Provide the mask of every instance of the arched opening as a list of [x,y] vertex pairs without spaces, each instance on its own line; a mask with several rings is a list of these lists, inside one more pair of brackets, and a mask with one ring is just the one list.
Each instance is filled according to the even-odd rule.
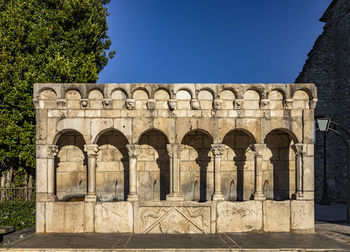
[[211,145],[213,141],[212,137],[206,132],[202,130],[194,130],[187,133],[182,140],[183,147],[180,153],[180,161],[181,177],[182,191],[184,194],[185,200],[192,200],[202,202],[210,200],[214,191],[213,184],[214,179],[213,168],[213,160],[211,151]]
[[262,166],[267,168],[263,172],[263,181],[265,181],[265,195],[268,199],[281,200],[286,200],[292,198],[292,194],[295,193],[295,183],[296,179],[295,166],[295,154],[292,148],[292,145],[297,142],[295,137],[293,133],[287,130],[283,129],[275,129],[268,134],[265,139],[265,143],[268,149],[269,155],[264,155],[264,159],[265,165]]
[[169,142],[167,136],[159,130],[155,129],[151,129],[143,133],[139,138],[140,152],[137,158],[138,186],[138,191],[139,199],[142,200],[152,201],[165,200],[166,196],[169,192],[169,157],[166,146]]
[[255,176],[254,165],[254,156],[251,150],[250,146],[256,142],[252,134],[247,131],[240,129],[236,129],[226,133],[222,143],[229,147],[227,150],[227,154],[223,156],[221,167],[222,185],[222,191],[226,200],[236,200],[238,201],[249,200],[254,191]]
[[124,135],[117,130],[111,129],[100,135],[97,142],[99,149],[97,158],[96,177],[96,191],[99,201],[119,201],[126,200],[129,189],[129,159],[127,147],[128,141]]
[[85,142],[83,136],[79,132],[71,130],[64,133],[59,137],[56,144],[59,150],[58,154],[55,159],[55,167],[56,177],[55,181],[56,195],[59,200],[67,201],[68,200],[83,200],[87,192],[87,158],[84,149]]

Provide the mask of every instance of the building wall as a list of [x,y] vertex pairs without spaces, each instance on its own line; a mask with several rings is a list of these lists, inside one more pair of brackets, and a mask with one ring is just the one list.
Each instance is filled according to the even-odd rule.
[[[321,19],[325,23],[322,34],[318,37],[311,51],[309,52],[308,57],[302,71],[296,79],[296,83],[313,82],[318,88],[318,104],[315,111],[315,117],[329,117],[334,121],[342,125],[349,131],[350,117],[349,113],[350,109],[350,45],[350,2],[346,0],[334,0]],[[346,145],[340,136],[332,132],[327,132],[327,151],[326,155],[327,167],[327,179],[329,187],[329,195],[333,202],[345,202],[347,190],[345,185],[349,184],[349,178],[348,169],[346,165]],[[315,159],[315,200],[318,201],[322,198],[324,159],[324,140],[321,132],[316,132]],[[346,134],[340,127],[336,127],[336,130],[343,135],[346,141],[350,143],[349,138]]]

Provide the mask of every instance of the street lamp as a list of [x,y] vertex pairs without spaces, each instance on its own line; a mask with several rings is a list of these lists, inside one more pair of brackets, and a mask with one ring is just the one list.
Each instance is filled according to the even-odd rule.
[[332,203],[331,202],[328,195],[327,173],[326,164],[326,134],[329,128],[329,123],[330,125],[331,119],[329,118],[318,118],[317,121],[318,125],[318,129],[323,133],[324,139],[324,153],[323,178],[323,193],[322,198],[320,202],[320,204],[325,205],[329,205]]

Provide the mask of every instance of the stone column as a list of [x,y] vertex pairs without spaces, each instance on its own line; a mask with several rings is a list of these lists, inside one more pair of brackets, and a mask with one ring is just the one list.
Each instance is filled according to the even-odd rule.
[[253,196],[254,200],[265,200],[266,198],[263,192],[263,183],[262,170],[263,152],[266,148],[266,144],[253,144],[252,149],[254,153],[255,169],[255,187],[254,194]]
[[88,158],[88,193],[86,197],[85,196],[85,201],[97,201],[96,188],[96,161],[98,153],[99,147],[97,144],[89,144],[84,146],[84,149],[87,154]]
[[294,194],[294,198],[297,199],[303,199],[303,157],[304,145],[300,143],[298,144],[294,144],[293,147],[294,152],[295,150],[296,159],[295,157],[296,165],[296,193]]
[[50,201],[54,201],[56,200],[55,191],[55,158],[58,153],[58,146],[56,145],[48,145],[47,148],[47,200]]
[[179,144],[169,144],[167,145],[167,149],[170,159],[169,158],[169,163],[170,181],[169,186],[170,192],[166,199],[169,201],[181,201],[185,200],[183,195],[180,191],[180,161],[179,154],[181,150],[181,145]]
[[223,200],[225,200],[224,197],[223,193],[222,195],[221,180],[221,160],[224,149],[224,145],[222,144],[212,144],[211,146],[211,150],[214,156],[214,192],[213,197],[212,199],[216,201]]
[[137,157],[139,154],[140,150],[139,145],[135,144],[129,144],[125,146],[128,148],[129,160],[129,193],[127,199],[129,201],[138,201],[137,186]]

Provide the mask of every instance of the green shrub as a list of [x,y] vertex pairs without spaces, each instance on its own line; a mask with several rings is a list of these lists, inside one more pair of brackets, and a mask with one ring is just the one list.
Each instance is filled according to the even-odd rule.
[[16,231],[25,228],[30,227],[35,225],[35,201],[13,201],[9,202],[0,202],[0,226],[14,226]]

